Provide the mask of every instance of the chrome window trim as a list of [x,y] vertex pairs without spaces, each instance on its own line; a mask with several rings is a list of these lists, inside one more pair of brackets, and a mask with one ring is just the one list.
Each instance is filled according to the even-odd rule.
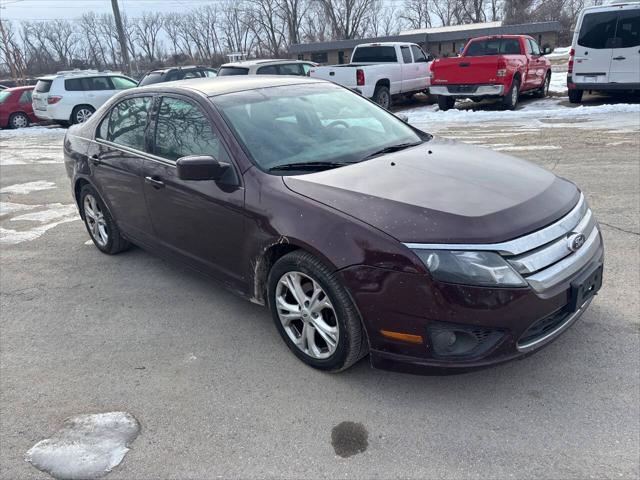
[[573,230],[580,222],[584,216],[588,208],[582,193],[576,205],[567,215],[556,222],[542,229],[532,233],[506,242],[486,244],[452,244],[436,243],[432,244],[424,243],[404,243],[405,246],[413,250],[455,250],[494,251],[503,255],[513,256],[527,252],[551,242]]

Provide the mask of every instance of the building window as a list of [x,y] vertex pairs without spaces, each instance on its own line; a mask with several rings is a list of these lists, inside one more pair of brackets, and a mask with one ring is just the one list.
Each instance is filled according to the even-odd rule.
[[344,64],[344,51],[339,51],[338,54],[338,63],[340,64]]
[[328,63],[328,53],[326,52],[316,52],[311,54],[311,60],[316,63]]
[[298,54],[297,57],[298,60],[304,60],[304,54]]

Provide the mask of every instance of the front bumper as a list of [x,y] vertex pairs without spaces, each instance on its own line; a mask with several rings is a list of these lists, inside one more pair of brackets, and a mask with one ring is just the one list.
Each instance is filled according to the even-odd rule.
[[429,90],[431,94],[436,95],[451,96],[464,98],[469,97],[503,96],[504,92],[504,85],[498,85],[494,84],[492,85],[445,85],[431,86]]

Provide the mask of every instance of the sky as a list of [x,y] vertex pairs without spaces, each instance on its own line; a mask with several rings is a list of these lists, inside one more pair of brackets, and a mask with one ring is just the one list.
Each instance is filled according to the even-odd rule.
[[[78,18],[84,13],[92,10],[98,13],[106,13],[111,12],[111,0],[0,0],[0,18],[8,20],[32,20],[71,19]],[[121,11],[131,17],[138,17],[145,11],[156,11],[160,12],[183,11],[223,0],[119,0]]]

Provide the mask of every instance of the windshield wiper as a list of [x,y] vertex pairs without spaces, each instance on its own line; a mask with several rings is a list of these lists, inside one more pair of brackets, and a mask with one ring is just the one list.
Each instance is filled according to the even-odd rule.
[[363,160],[371,159],[372,158],[383,154],[392,153],[398,151],[425,143],[422,141],[417,142],[409,143],[403,143],[389,146],[374,152],[364,157]]
[[303,170],[301,171],[310,170],[325,169],[341,167],[349,164],[350,163],[330,162],[301,162],[297,163],[293,163],[278,165],[269,168],[268,171],[285,170]]

